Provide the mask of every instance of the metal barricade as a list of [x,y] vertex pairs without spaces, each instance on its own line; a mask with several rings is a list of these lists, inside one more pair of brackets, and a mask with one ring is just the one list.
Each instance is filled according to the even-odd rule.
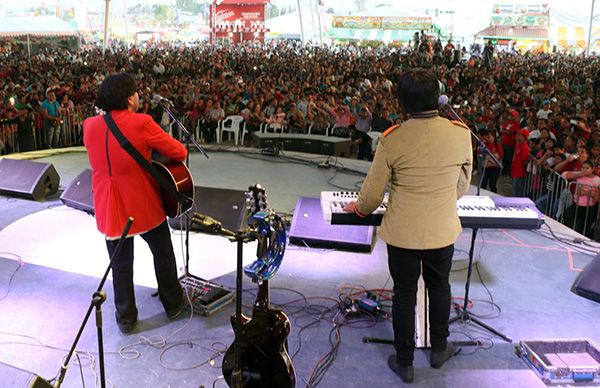
[[547,169],[538,167],[531,161],[527,168],[528,173],[526,177],[525,190],[525,195],[535,202],[543,195],[548,192],[546,187],[548,179],[552,171]]
[[543,170],[542,173],[533,177],[528,176],[527,194],[536,204],[539,210],[548,216],[561,221],[564,212],[566,200],[571,197],[567,195],[568,187],[568,181],[559,174],[551,170]]
[[6,155],[18,151],[18,144],[16,140],[17,124],[0,124],[0,155]]
[[579,233],[585,236],[589,232],[592,224],[598,218],[598,186],[593,186],[576,182],[575,180],[568,183],[568,189],[573,195],[571,206],[566,209],[564,213],[562,222],[567,226]]
[[84,112],[86,107],[82,106],[76,106],[72,108],[63,109],[61,117],[62,118],[61,127],[61,146],[73,146],[82,144],[82,136],[83,120],[86,118]]

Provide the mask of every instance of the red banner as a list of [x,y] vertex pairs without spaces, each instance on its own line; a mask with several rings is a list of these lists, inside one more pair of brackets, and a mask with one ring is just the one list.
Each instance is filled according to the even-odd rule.
[[264,30],[264,13],[265,5],[217,5],[216,9],[214,30],[231,31],[257,31]]

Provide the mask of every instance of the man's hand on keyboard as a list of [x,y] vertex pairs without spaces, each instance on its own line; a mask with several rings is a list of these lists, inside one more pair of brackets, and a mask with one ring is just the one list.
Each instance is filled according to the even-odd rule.
[[356,201],[354,201],[346,204],[345,205],[343,208],[344,211],[354,213],[356,208]]

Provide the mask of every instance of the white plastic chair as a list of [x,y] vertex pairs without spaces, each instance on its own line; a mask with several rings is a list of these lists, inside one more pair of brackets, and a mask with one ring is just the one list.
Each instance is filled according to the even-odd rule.
[[[330,125],[329,124],[325,130],[324,136],[329,136],[330,134],[330,129],[333,127]],[[313,123],[309,123],[311,124],[308,127],[308,132],[307,132],[309,135],[312,134],[312,129],[314,124]]]
[[223,132],[230,132],[234,134],[234,141],[236,146],[239,144],[240,136],[242,128],[243,126],[245,128],[244,118],[241,116],[230,116],[219,122],[217,129],[217,143],[221,143],[222,139]]
[[265,128],[265,132],[271,132],[268,130],[272,130],[273,133],[277,133],[278,131],[282,134],[285,128],[285,124],[269,123],[268,122]]

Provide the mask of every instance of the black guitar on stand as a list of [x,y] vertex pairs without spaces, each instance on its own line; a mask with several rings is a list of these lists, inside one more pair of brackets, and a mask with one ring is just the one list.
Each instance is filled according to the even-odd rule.
[[295,371],[290,357],[288,353],[287,338],[291,328],[290,321],[284,312],[269,305],[269,292],[268,279],[273,276],[280,264],[285,248],[285,231],[282,220],[273,212],[267,209],[264,191],[260,185],[251,187],[253,206],[248,224],[258,230],[257,261],[243,269],[245,273],[258,283],[258,293],[254,304],[251,318],[241,314],[232,316],[231,321],[236,334],[236,338],[225,354],[222,366],[223,376],[230,387],[270,388],[291,388],[295,386]]

